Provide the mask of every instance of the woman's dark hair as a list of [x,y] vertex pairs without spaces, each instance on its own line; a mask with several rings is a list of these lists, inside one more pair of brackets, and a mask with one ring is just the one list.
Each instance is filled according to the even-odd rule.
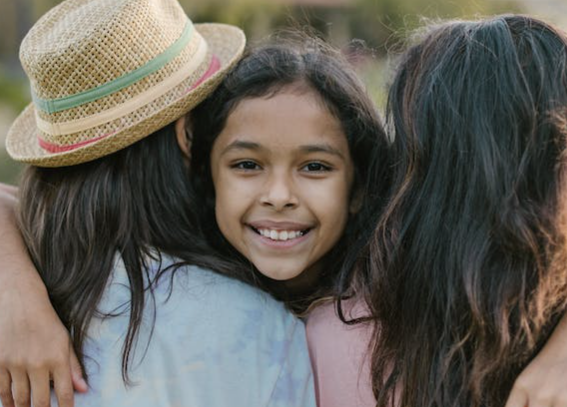
[[454,22],[434,27],[423,40],[405,52],[388,96],[388,122],[395,134],[393,149],[396,160],[391,197],[371,243],[370,256],[361,273],[366,300],[377,322],[372,365],[373,386],[380,405],[458,407],[503,406],[516,377],[542,346],[565,309],[567,294],[567,272],[565,204],[567,77],[567,41],[563,33],[537,19],[521,16],[501,16],[477,22]]
[[[350,264],[356,256],[357,250],[371,235],[380,204],[388,185],[386,174],[389,145],[377,111],[353,69],[340,53],[317,39],[300,35],[288,38],[278,38],[272,42],[249,51],[210,97],[196,108],[193,121],[194,137],[192,147],[192,172],[193,184],[202,203],[196,208],[200,218],[207,227],[204,231],[210,244],[227,257],[252,267],[222,236],[215,219],[215,193],[211,175],[210,158],[214,142],[225,126],[228,117],[241,101],[252,98],[265,98],[273,96],[286,87],[293,86],[295,91],[314,92],[326,108],[338,119],[347,138],[350,152],[355,168],[355,175],[352,194],[361,198],[360,210],[349,219],[344,236],[329,255],[324,277],[317,287],[316,292],[287,304],[300,311],[313,300],[323,295],[329,295],[348,286],[350,279]],[[281,287],[265,278],[259,276],[265,287],[279,298],[290,300],[288,293],[282,292]]]
[[157,275],[150,275],[146,264],[151,257],[165,253],[191,264],[202,266],[250,282],[249,274],[222,262],[199,235],[195,207],[196,200],[191,194],[188,178],[188,169],[176,141],[174,125],[170,124],[152,135],[119,152],[92,162],[65,168],[27,168],[20,189],[21,198],[20,219],[21,228],[32,258],[47,288],[53,305],[65,326],[70,330],[74,346],[82,362],[84,356],[82,350],[87,328],[112,272],[116,256],[120,255],[123,260],[129,280],[131,293],[130,322],[124,345],[122,372],[126,383],[130,356],[142,319],[146,292],[152,293],[152,283],[168,269],[172,274],[180,264],[160,271]]

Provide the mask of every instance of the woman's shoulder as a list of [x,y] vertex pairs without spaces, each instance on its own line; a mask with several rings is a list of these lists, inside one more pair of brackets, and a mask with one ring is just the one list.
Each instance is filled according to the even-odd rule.
[[220,312],[229,315],[242,312],[246,313],[253,312],[257,318],[274,318],[274,315],[278,315],[289,323],[301,323],[298,318],[293,316],[280,301],[275,300],[272,296],[258,288],[236,279],[199,266],[187,265],[176,271],[174,279],[176,287],[185,297],[192,296],[199,298],[203,305],[209,308],[211,313]]
[[[91,369],[91,385],[101,389],[109,382],[118,383],[112,397],[116,405],[121,405],[120,400],[127,400],[129,404],[150,405],[171,405],[171,400],[178,400],[179,405],[207,405],[212,407],[229,405],[314,406],[314,393],[304,328],[304,324],[288,312],[283,305],[259,290],[244,283],[196,266],[182,265],[176,270],[161,277],[147,296],[143,318],[132,362],[132,380],[141,385],[127,389],[121,385],[119,362],[123,344],[115,339],[124,336],[129,316],[125,314],[119,317],[96,320],[99,326],[92,326],[89,344],[86,353],[95,357],[98,364]],[[110,290],[128,295],[123,273],[117,268]],[[176,263],[174,259],[163,258],[151,266],[163,270]],[[100,400],[96,391],[84,399],[93,399],[94,406]]]
[[[307,329],[310,334],[315,337],[321,336],[324,337],[331,332],[340,334],[358,336],[362,333],[367,336],[370,329],[370,325],[365,323],[350,325],[346,324],[339,318],[335,301],[329,301],[315,307],[309,314],[307,320]],[[368,313],[367,309],[362,301],[354,300],[342,301],[342,311],[347,321],[353,319],[366,317]]]
[[[241,329],[250,320],[254,320],[279,332],[277,329],[283,330],[304,329],[304,324],[289,312],[283,304],[259,289],[243,282],[208,269],[193,265],[184,264],[177,259],[166,255],[157,256],[152,255],[147,262],[148,275],[146,295],[147,308],[157,304],[162,321],[191,317],[193,321],[205,318],[225,322],[214,326],[223,326],[227,329]],[[109,314],[128,310],[131,296],[128,276],[122,260],[117,256],[112,275],[99,305],[99,311]]]

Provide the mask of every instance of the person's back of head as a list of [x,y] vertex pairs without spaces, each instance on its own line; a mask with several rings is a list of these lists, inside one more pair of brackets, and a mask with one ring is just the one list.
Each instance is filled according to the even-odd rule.
[[435,27],[404,54],[389,95],[388,118],[395,134],[394,146],[396,163],[391,200],[373,241],[371,266],[377,289],[366,294],[380,325],[380,335],[375,345],[373,368],[375,391],[383,402],[392,396],[395,386],[401,386],[399,405],[442,406],[503,406],[515,377],[546,338],[567,298],[564,205],[565,142],[566,132],[564,122],[567,105],[567,40],[564,34],[538,19],[520,16],[503,16],[476,22],[453,22]]
[[47,287],[55,309],[72,334],[74,346],[81,358],[86,331],[113,270],[117,254],[123,259],[131,291],[130,319],[123,352],[122,371],[126,379],[130,352],[141,323],[145,295],[151,295],[147,263],[161,253],[246,280],[248,274],[229,269],[216,259],[200,235],[188,180],[188,166],[183,148],[187,141],[182,117],[209,94],[241,56],[245,43],[244,33],[238,28],[221,24],[193,24],[176,0],[121,0],[114,2],[94,0],[66,0],[48,12],[35,24],[22,42],[20,58],[31,83],[33,102],[21,113],[8,132],[6,148],[13,159],[33,165],[26,170],[21,189],[20,224],[30,253]]
[[[200,235],[194,207],[196,199],[192,194],[189,184],[188,170],[176,140],[174,126],[169,125],[126,149],[100,159],[70,167],[54,168],[28,167],[24,173],[20,188],[20,224],[27,246],[50,295],[53,305],[65,326],[72,330],[74,346],[80,356],[86,328],[106,287],[118,254],[124,262],[132,294],[132,321],[139,319],[144,308],[144,298],[148,283],[160,276],[149,276],[146,262],[160,253],[169,255],[189,263],[237,276],[237,270],[229,269],[215,257]],[[139,324],[132,324],[128,332],[124,366],[126,372],[129,350],[133,343]],[[240,277],[246,281],[246,273]]]

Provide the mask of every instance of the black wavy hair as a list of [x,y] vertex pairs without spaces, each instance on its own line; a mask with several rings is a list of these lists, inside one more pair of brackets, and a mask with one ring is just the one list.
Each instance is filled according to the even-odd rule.
[[372,359],[373,384],[379,405],[456,407],[503,406],[516,377],[545,342],[565,308],[567,289],[565,201],[567,78],[567,39],[563,33],[542,21],[524,16],[500,16],[476,22],[451,22],[432,28],[418,44],[410,48],[403,56],[389,94],[388,121],[395,133],[393,150],[396,162],[390,199],[370,247],[370,256],[361,275],[365,282],[367,303],[378,323]]

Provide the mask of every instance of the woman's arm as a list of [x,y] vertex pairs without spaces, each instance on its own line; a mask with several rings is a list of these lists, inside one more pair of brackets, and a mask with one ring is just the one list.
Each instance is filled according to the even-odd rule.
[[0,268],[0,307],[1,311],[0,316],[0,400],[4,407],[20,406],[30,406],[30,394],[33,393],[34,407],[49,406],[50,400],[50,377],[53,381],[60,407],[73,407],[73,384],[78,391],[86,391],[86,384],[82,378],[79,365],[73,351],[68,333],[51,306],[47,292],[28,255],[15,221],[16,188],[0,184],[0,257],[2,266]]
[[516,380],[505,407],[524,407],[528,406],[549,407],[567,407],[567,313],[562,318],[549,340],[541,351],[524,370]]

